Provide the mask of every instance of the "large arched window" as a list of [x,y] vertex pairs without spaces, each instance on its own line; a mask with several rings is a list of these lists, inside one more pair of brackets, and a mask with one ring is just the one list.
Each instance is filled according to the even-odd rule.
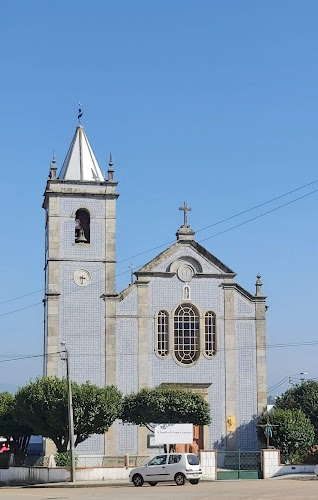
[[216,352],[216,316],[214,312],[210,311],[208,311],[205,315],[205,355],[210,358],[214,356]]
[[163,310],[160,310],[157,316],[157,352],[160,357],[165,357],[168,353],[168,326],[169,316],[167,312]]
[[75,220],[75,243],[90,243],[90,215],[87,209],[80,209],[76,211]]
[[182,304],[176,309],[174,317],[174,352],[176,360],[183,364],[189,365],[195,362],[198,358],[200,353],[199,338],[199,314],[195,307],[189,304]]

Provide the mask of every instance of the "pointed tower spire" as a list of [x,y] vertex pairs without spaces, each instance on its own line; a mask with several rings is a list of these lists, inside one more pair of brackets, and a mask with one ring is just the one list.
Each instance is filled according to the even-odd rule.
[[113,181],[113,176],[114,172],[113,165],[112,156],[110,152],[109,162],[108,177],[109,182],[110,181]]
[[95,156],[82,126],[78,124],[68,152],[62,167],[59,178],[65,180],[91,181],[92,182],[101,182],[105,181],[104,177],[101,171]]
[[49,177],[52,180],[56,179],[56,170],[57,172],[56,161],[55,154],[53,151],[52,163],[51,161]]

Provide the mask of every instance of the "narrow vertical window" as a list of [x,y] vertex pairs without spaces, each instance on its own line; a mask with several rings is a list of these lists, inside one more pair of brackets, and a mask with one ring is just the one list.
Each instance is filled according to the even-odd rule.
[[198,358],[200,353],[199,344],[199,336],[200,332],[199,323],[199,315],[194,306],[187,304],[183,304],[176,309],[174,317],[174,353],[176,360],[183,364],[188,365],[194,363]]
[[205,355],[210,358],[215,356],[216,351],[216,316],[214,312],[210,311],[208,311],[205,315]]
[[157,352],[159,356],[163,357],[167,356],[168,352],[168,321],[169,317],[167,312],[163,310],[162,310],[158,313],[157,320]]
[[88,211],[84,209],[80,209],[76,211],[75,220],[75,243],[90,243],[90,215]]

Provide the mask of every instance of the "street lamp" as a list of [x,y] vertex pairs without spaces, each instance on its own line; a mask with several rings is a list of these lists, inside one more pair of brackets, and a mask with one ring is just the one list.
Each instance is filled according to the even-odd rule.
[[[288,388],[290,388],[292,384],[293,386],[294,384],[293,380],[292,382],[292,377],[297,377],[301,375],[306,375],[309,373],[305,372],[298,372],[300,373],[289,375],[288,378]],[[301,382],[302,381],[305,379],[301,378]]]
[[74,434],[73,410],[72,397],[72,391],[70,374],[69,359],[69,355],[68,351],[66,347],[66,343],[63,341],[61,345],[63,349],[62,354],[65,356],[60,358],[66,361],[67,382],[68,392],[68,410],[69,428],[70,450],[69,448],[70,458],[70,482],[75,482],[76,478],[75,477],[75,457]]

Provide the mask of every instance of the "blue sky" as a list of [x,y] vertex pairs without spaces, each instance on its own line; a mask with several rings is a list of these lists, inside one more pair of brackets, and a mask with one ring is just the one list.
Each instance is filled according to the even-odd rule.
[[[118,201],[118,260],[130,259],[118,265],[118,287],[123,288],[129,281],[128,264],[142,265],[157,253],[153,252],[135,258],[131,256],[172,240],[183,219],[178,207],[186,200],[193,209],[188,219],[195,231],[317,179],[318,85],[317,48],[318,5],[316,1],[181,0],[141,1],[11,1],[0,4],[1,70],[1,277],[0,302],[43,288],[44,245],[44,213],[41,204],[53,148],[61,167],[76,126],[77,100],[83,102],[83,125],[102,169],[107,169],[108,154],[112,152],[120,197]],[[261,218],[204,242],[205,247],[238,273],[237,281],[254,294],[256,273],[261,273],[268,304],[268,344],[315,341],[317,337],[317,208],[318,192]],[[43,353],[43,307],[39,305],[1,317],[1,359]],[[318,377],[317,361],[318,345],[268,349],[268,387],[287,375],[305,371],[312,377]],[[13,390],[41,372],[43,360],[39,358],[0,364],[0,387]],[[201,240],[297,197],[318,189],[318,183],[290,196],[233,220],[198,233],[197,240]],[[0,305],[0,315],[41,302],[42,291],[24,298]]]

